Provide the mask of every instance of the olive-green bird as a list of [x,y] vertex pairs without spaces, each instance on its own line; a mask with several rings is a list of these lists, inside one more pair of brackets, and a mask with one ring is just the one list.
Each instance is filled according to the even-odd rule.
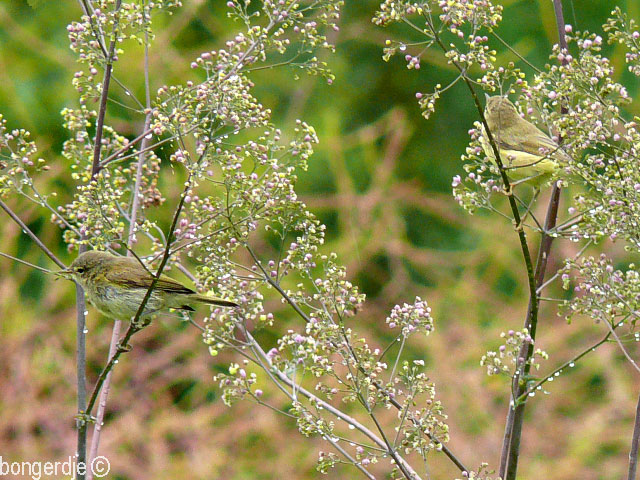
[[[116,319],[129,320],[134,317],[154,278],[135,258],[118,256],[102,251],[88,251],[78,256],[67,270],[59,271],[60,275],[73,278],[82,286],[90,302],[105,315]],[[191,311],[195,310],[188,304],[196,302],[228,307],[238,307],[237,303],[227,300],[201,295],[177,281],[165,275],[161,275],[151,293],[141,317],[147,317],[159,311],[171,308]]]
[[[559,164],[566,164],[570,159],[550,137],[534,125],[520,116],[514,104],[510,102],[508,98],[501,96],[487,97],[485,112],[486,120],[500,154],[501,160],[507,171],[507,175],[514,180],[522,180],[537,187],[549,179],[560,168]],[[495,156],[483,126],[480,141],[486,155],[495,162]]]

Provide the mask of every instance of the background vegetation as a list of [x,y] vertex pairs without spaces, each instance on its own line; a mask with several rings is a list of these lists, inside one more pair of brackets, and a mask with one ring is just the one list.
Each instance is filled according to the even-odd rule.
[[[340,31],[333,33],[338,51],[324,58],[337,77],[331,86],[316,76],[292,80],[291,72],[281,69],[255,72],[256,96],[274,112],[274,123],[287,131],[299,117],[315,127],[321,142],[296,190],[327,226],[327,251],[337,252],[350,277],[368,296],[360,329],[381,346],[391,340],[383,322],[392,305],[420,296],[429,300],[436,320],[436,332],[426,340],[413,339],[409,347],[417,359],[424,357],[450,419],[451,449],[473,466],[486,460],[495,468],[499,455],[507,398],[504,379],[486,376],[478,361],[485,351],[499,344],[499,332],[521,326],[527,299],[518,244],[512,226],[495,216],[465,214],[450,195],[451,177],[462,172],[460,156],[468,142],[467,131],[477,116],[462,83],[443,94],[437,114],[427,121],[422,118],[414,95],[456,75],[440,58],[423,57],[421,70],[407,70],[401,58],[382,61],[382,45],[394,33],[371,24],[377,1],[346,1]],[[216,479],[319,478],[314,465],[321,442],[302,441],[296,427],[267,410],[244,402],[229,410],[223,405],[211,376],[228,364],[229,358],[208,356],[197,331],[167,315],[136,336],[133,351],[116,367],[100,450],[112,462],[111,478],[122,479]],[[75,331],[73,286],[0,258],[0,455],[7,460],[64,460],[75,448]],[[519,479],[619,479],[625,471],[638,387],[637,378],[615,345],[605,345],[547,387],[551,394],[530,402],[525,425]],[[68,163],[59,155],[66,133],[61,126],[60,110],[77,101],[70,83],[77,66],[68,46],[66,25],[81,15],[77,3],[14,0],[0,3],[0,108],[10,127],[30,129],[44,157],[57,158],[41,181],[71,196]],[[172,16],[159,16],[151,56],[152,88],[194,77],[189,63],[203,51],[220,46],[237,28],[226,16],[224,1],[192,0]],[[499,34],[531,63],[544,66],[557,34],[550,1],[507,1]],[[568,326],[551,303],[543,306],[537,343],[551,355],[550,369],[602,335],[604,327],[577,320]],[[88,375],[92,382],[106,360],[112,322],[90,309],[88,343]],[[51,263],[12,222],[1,219],[0,250],[51,269]],[[610,2],[564,2],[566,19],[576,29],[598,32],[611,10]],[[58,230],[30,203],[13,200],[11,206],[57,254],[70,262]],[[143,97],[144,88],[140,57],[130,53],[117,64],[116,74]],[[112,103],[109,114],[122,133],[136,135],[142,127],[130,122],[127,111]],[[453,478],[456,473],[443,457],[433,456],[432,478]],[[557,271],[559,260],[572,255],[571,244],[554,245],[549,272]],[[180,187],[170,168],[164,169],[161,188],[177,194]],[[623,53],[606,47],[618,75],[625,75]],[[640,19],[640,1],[617,2],[632,18]],[[503,62],[519,60],[494,39],[489,40]],[[618,259],[630,260],[614,243],[592,248],[618,252]],[[336,468],[329,475],[344,478],[358,475],[354,470]],[[640,114],[639,100],[628,107],[629,116]]]

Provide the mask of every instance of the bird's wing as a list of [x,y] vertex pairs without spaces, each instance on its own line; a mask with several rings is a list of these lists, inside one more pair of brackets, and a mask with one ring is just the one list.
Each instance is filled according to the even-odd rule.
[[[127,268],[109,271],[106,275],[107,280],[133,288],[149,288],[153,280],[153,276],[134,259],[123,257]],[[162,274],[156,283],[154,290],[162,291],[181,294],[195,294],[193,290],[183,285],[179,282],[163,274]]]
[[[497,136],[498,147],[509,150],[521,151],[533,155],[542,156],[541,149],[547,150],[546,156],[562,160],[567,160],[568,158],[565,152],[546,134],[532,124],[518,125],[519,133],[517,136],[508,130],[504,134],[500,135],[501,131]],[[524,141],[521,140],[524,136]]]

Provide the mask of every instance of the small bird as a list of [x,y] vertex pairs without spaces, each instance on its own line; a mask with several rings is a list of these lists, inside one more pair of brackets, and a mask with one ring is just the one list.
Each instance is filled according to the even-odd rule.
[[[520,116],[514,104],[510,102],[508,98],[499,96],[487,97],[485,112],[486,120],[500,154],[501,160],[507,171],[507,175],[511,178],[532,184],[536,188],[546,181],[560,168],[559,164],[566,164],[570,159],[550,137],[534,125]],[[486,155],[495,162],[495,156],[483,125],[480,141]]]
[[[118,256],[102,251],[89,251],[77,256],[68,269],[57,272],[62,276],[73,279],[79,283],[86,293],[89,300],[101,313],[114,319],[129,320],[134,317],[154,278],[135,258]],[[161,275],[151,293],[141,317],[146,317],[162,310],[171,308],[190,311],[195,310],[188,304],[197,302],[228,307],[238,307],[237,303],[227,300],[201,295],[166,275]]]

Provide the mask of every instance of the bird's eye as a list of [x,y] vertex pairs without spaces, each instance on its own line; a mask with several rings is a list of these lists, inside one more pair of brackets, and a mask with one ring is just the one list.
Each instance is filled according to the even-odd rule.
[[85,268],[83,267],[78,267],[77,269],[76,267],[76,272],[81,274],[85,272]]

